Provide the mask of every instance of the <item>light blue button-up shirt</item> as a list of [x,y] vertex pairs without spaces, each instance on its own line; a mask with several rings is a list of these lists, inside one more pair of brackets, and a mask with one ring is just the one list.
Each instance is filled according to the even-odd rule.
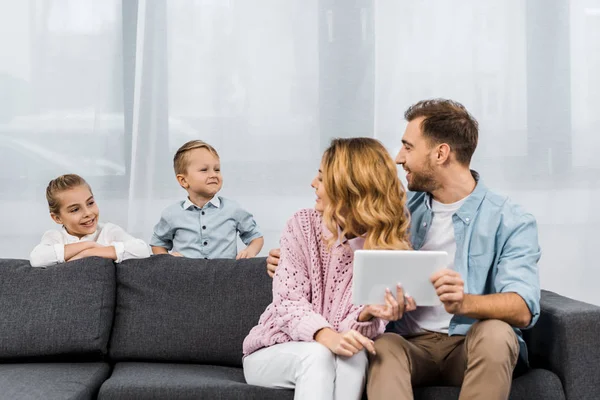
[[[454,268],[463,277],[465,293],[480,295],[511,292],[519,294],[524,300],[532,315],[531,323],[527,328],[532,327],[537,321],[540,311],[540,287],[537,263],[541,255],[535,218],[506,197],[492,192],[484,186],[477,173],[472,171],[477,183],[474,190],[461,207],[452,217],[456,244]],[[420,249],[423,245],[433,217],[430,194],[422,192],[409,193],[408,206],[411,217],[411,240],[414,250]],[[454,316],[450,323],[448,335],[465,335],[476,320],[462,316]],[[402,334],[407,333],[407,327],[403,325],[403,320],[388,324],[387,330]],[[527,350],[519,329],[514,328],[520,343],[520,356],[527,361]]]
[[160,221],[156,224],[150,245],[162,247],[181,253],[184,257],[195,258],[235,258],[237,254],[237,236],[239,232],[241,241],[247,245],[255,239],[263,236],[251,214],[242,208],[234,201],[216,195],[200,209],[188,199],[176,203],[168,207],[163,211]]

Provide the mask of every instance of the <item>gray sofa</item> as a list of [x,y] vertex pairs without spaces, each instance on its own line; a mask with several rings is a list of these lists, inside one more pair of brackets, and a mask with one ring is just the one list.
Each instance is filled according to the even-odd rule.
[[[271,280],[265,275],[265,258],[238,261],[224,260],[190,260],[163,255],[143,260],[130,260],[117,265],[104,259],[90,258],[44,269],[33,269],[26,260],[0,260],[0,399],[234,399],[293,399],[293,391],[262,388],[245,384],[241,365],[241,348],[243,339],[271,299]],[[542,315],[535,328],[526,332],[533,368],[514,378],[510,399],[600,399],[600,308],[563,297],[551,292],[542,292]],[[416,399],[456,399],[460,389],[447,387],[415,388]]]

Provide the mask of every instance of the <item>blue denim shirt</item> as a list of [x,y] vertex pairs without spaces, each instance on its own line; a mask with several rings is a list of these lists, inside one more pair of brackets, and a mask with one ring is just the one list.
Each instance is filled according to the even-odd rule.
[[252,215],[241,207],[234,201],[216,195],[200,209],[188,199],[176,203],[166,208],[162,213],[161,218],[154,228],[153,236],[150,242],[150,246],[157,246],[178,252],[189,258],[235,258],[237,254],[237,234],[246,246],[255,239],[263,236]]
[[[541,255],[535,218],[506,197],[492,192],[485,187],[477,173],[473,171],[473,175],[477,181],[475,189],[452,218],[456,243],[456,251],[454,269],[463,277],[465,293],[480,295],[511,292],[519,294],[524,300],[532,314],[530,325],[526,329],[532,327],[537,321],[540,311],[540,287],[537,263]],[[422,192],[409,193],[408,206],[411,217],[411,240],[414,250],[421,249],[433,217],[430,194]],[[453,316],[449,328],[449,335],[465,335],[476,320],[462,316]],[[514,328],[520,342],[520,356],[527,362],[527,350],[519,329]],[[402,332],[402,319],[388,325],[387,331]]]

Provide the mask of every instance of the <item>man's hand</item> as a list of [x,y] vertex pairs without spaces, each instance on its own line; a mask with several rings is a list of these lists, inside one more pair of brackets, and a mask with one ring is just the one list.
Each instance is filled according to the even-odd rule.
[[172,253],[168,253],[171,255],[177,257],[184,257],[181,253],[177,252],[170,252]]
[[274,275],[277,267],[278,267],[280,259],[280,249],[278,248],[276,249],[271,249],[267,258],[267,273],[272,279]]
[[[369,320],[374,317],[389,321],[395,321],[401,319],[405,312],[414,311],[417,306],[413,298],[409,295],[405,294],[401,284],[398,284],[396,288],[396,298],[394,298],[390,289],[386,289],[385,298],[385,305],[368,305],[367,304],[357,319],[361,322]],[[395,299],[400,299],[400,304],[399,302]]]
[[314,340],[324,345],[337,355],[349,357],[366,348],[370,353],[374,355],[376,354],[373,341],[354,330],[348,331],[342,334],[336,332],[328,328],[324,328],[317,332]]
[[464,282],[458,272],[446,268],[434,273],[430,278],[431,283],[432,283],[440,300],[443,304],[446,311],[451,314],[458,315],[462,314],[463,303],[465,298],[464,289]]

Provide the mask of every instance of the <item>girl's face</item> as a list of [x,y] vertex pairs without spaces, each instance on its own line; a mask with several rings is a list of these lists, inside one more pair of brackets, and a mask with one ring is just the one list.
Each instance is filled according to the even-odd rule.
[[99,211],[98,207],[90,190],[87,185],[82,185],[77,187],[61,192],[56,195],[60,208],[58,214],[51,213],[52,219],[57,223],[63,225],[69,234],[79,238],[94,233],[97,229]]
[[323,173],[322,175],[323,167],[322,161],[319,169],[318,174],[313,180],[310,186],[315,189],[317,198],[315,204],[315,210],[316,210],[322,213],[327,205],[328,205],[330,201],[327,195],[323,181]]

